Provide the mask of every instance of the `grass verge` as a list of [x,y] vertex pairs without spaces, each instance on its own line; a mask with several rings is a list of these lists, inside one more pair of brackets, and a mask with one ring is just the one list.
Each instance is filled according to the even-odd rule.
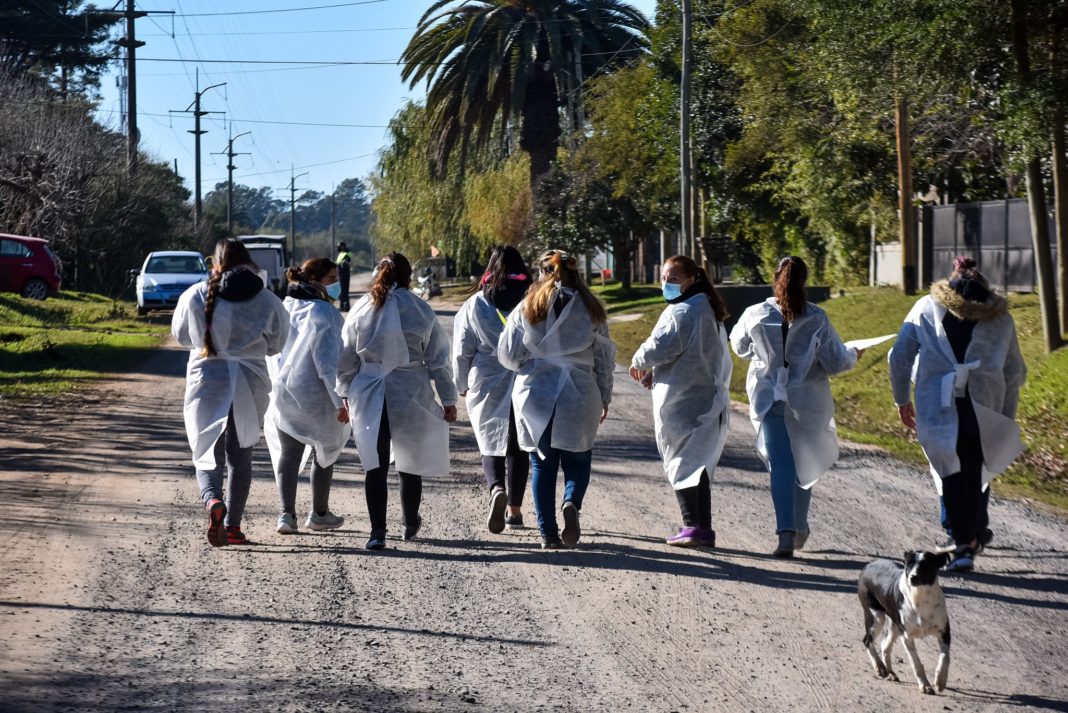
[[[1038,299],[1034,294],[1012,295],[1009,301],[1029,373],[1027,382],[1021,393],[1018,419],[1028,451],[1004,474],[995,481],[995,491],[1001,495],[1030,498],[1063,510],[1068,509],[1068,347],[1050,355],[1044,354]],[[831,379],[839,431],[844,438],[860,443],[878,446],[911,463],[927,464],[915,439],[899,422],[890,392],[886,358],[892,342],[869,349],[854,370]],[[892,289],[854,288],[845,296],[822,304],[843,339],[857,339],[896,332],[915,299]],[[615,315],[621,312],[641,313],[640,319],[610,323],[611,333],[618,346],[618,362],[628,365],[631,356],[652,330],[665,303],[654,288],[636,288],[626,292],[612,287],[597,290]],[[735,364],[731,387],[733,399],[746,402],[745,379],[748,364],[732,356]],[[653,293],[652,297],[641,297],[639,290]]]
[[134,305],[87,293],[62,292],[58,297],[41,302],[7,294],[0,295],[0,398],[30,398],[69,391],[98,379],[123,373],[136,365],[161,343],[168,332],[168,327],[137,318]]

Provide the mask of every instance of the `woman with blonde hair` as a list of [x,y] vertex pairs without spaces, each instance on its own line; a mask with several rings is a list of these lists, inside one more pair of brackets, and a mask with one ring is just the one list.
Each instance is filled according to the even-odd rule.
[[[265,358],[281,352],[289,332],[289,318],[280,300],[265,287],[246,246],[236,239],[222,239],[216,245],[209,280],[193,285],[180,297],[172,319],[172,333],[179,344],[190,349],[185,397],[184,418],[197,478],[209,519],[207,537],[212,546],[248,544],[240,526],[252,479],[252,448],[259,440],[271,386]],[[223,484],[225,474],[230,482],[224,501]]]
[[[605,308],[582,280],[575,257],[564,251],[550,250],[536,261],[541,276],[520,305],[510,313],[496,349],[502,366],[517,372],[513,396],[520,447],[530,454],[534,502],[543,550],[577,546],[581,534],[579,514],[590,479],[593,447],[598,427],[607,417],[612,395],[615,346],[609,337]],[[562,466],[565,483],[562,511],[565,526],[559,530],[555,510],[557,472]]]
[[[388,493],[386,478],[392,449],[399,477],[405,541],[414,540],[423,522],[419,513],[423,477],[449,474],[449,424],[456,419],[457,394],[450,365],[449,340],[430,305],[409,291],[413,269],[405,256],[394,251],[379,261],[369,293],[352,306],[342,332],[343,345],[337,372],[337,393],[345,398],[360,459],[366,472],[365,491],[372,530],[365,548],[376,551],[385,548]],[[439,405],[430,384],[436,388]]]

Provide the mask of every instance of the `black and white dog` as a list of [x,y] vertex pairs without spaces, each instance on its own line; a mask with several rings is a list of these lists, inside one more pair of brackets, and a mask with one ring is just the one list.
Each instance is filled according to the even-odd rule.
[[[861,573],[858,584],[858,594],[864,612],[865,634],[863,641],[876,672],[882,678],[898,679],[892,668],[891,652],[897,637],[902,636],[919,688],[925,694],[934,694],[916,650],[915,640],[935,635],[940,636],[940,652],[936,672],[936,687],[939,692],[946,688],[950,658],[950,625],[943,591],[937,581],[938,571],[951,559],[949,554],[918,551],[905,552],[904,566],[888,560],[877,560],[867,565]],[[889,627],[881,646],[881,654],[875,645],[889,618]]]

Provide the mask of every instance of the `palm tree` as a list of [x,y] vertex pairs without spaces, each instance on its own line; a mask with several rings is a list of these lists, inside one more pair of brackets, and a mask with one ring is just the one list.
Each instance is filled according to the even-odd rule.
[[[401,59],[404,65],[402,76],[413,87],[424,79],[429,86],[427,101],[438,169],[443,170],[454,150],[459,149],[461,166],[469,147],[481,148],[495,140],[505,141],[517,122],[520,127],[519,147],[530,155],[532,187],[549,169],[558,149],[561,132],[561,98],[576,107],[584,83],[595,74],[629,62],[647,50],[647,19],[635,8],[619,0],[436,0],[424,14]],[[579,112],[572,108],[572,122]]]

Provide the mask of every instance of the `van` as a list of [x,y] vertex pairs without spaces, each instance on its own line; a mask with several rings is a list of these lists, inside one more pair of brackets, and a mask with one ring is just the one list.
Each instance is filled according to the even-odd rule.
[[285,289],[285,270],[289,263],[289,259],[286,244],[287,239],[285,235],[240,235],[235,238],[244,243],[255,263],[262,273],[266,273],[267,278],[266,283],[276,294],[283,294]]

